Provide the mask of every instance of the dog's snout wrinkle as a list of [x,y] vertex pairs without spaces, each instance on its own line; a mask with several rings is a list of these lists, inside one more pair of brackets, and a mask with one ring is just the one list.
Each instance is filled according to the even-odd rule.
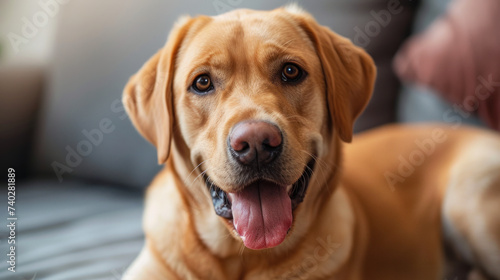
[[276,126],[270,123],[262,121],[245,121],[237,124],[230,133],[228,140],[228,148],[231,154],[240,164],[247,165],[255,165],[259,168],[275,159],[279,154],[281,150],[283,139],[280,129]]

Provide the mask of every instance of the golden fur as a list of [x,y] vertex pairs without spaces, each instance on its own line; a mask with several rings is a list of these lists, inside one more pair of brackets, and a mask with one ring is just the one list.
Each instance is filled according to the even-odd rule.
[[[166,165],[148,188],[144,215],[145,247],[123,279],[382,279],[443,279],[444,269],[442,235],[458,250],[469,252],[468,260],[484,272],[499,277],[500,229],[499,160],[481,161],[490,154],[500,155],[500,140],[495,134],[475,129],[426,126],[408,127],[390,126],[352,137],[353,123],[370,99],[376,73],[374,63],[367,54],[348,40],[321,26],[308,14],[293,6],[267,12],[238,10],[215,17],[183,18],[173,29],[165,46],[157,52],[127,84],[123,100],[132,121],[142,135],[158,148],[158,161]],[[226,192],[238,192],[241,181],[225,150],[228,133],[236,123],[250,118],[273,122],[281,128],[286,139],[279,162],[283,169],[283,183],[292,184],[299,179],[309,159],[314,157],[316,164],[304,202],[293,212],[293,227],[283,243],[274,248],[256,251],[245,248],[231,223],[215,214],[210,196],[202,179],[203,173]],[[446,139],[444,143],[435,143],[435,148],[407,177],[400,174],[400,156],[407,157],[418,148],[414,142],[432,138],[437,130]],[[281,84],[276,74],[286,61],[292,61],[306,70],[307,76],[302,83],[293,86]],[[188,91],[195,76],[209,71],[217,90],[214,94],[200,96]],[[462,211],[469,198],[475,200],[469,211]],[[481,181],[480,190],[475,189],[475,181]],[[446,224],[444,235],[441,224]]]

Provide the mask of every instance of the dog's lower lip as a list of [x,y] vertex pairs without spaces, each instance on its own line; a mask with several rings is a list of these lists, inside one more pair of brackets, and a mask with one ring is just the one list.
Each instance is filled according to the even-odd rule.
[[228,198],[227,193],[211,182],[210,183],[208,178],[205,178],[205,181],[209,189],[213,204],[216,214],[220,216],[228,219],[232,218],[231,203]]
[[311,159],[306,166],[303,173],[299,179],[293,184],[291,190],[289,191],[289,195],[292,201],[292,209],[295,209],[303,200],[306,194],[313,171],[314,171],[315,161],[314,159]]
[[[228,219],[232,219],[231,202],[226,192],[225,192],[216,185],[204,174],[204,179],[210,193],[216,214],[224,218]],[[295,209],[303,200],[305,196],[313,170],[314,170],[315,160],[311,159],[305,168],[301,176],[291,187],[288,193],[290,197],[292,204],[292,209]]]

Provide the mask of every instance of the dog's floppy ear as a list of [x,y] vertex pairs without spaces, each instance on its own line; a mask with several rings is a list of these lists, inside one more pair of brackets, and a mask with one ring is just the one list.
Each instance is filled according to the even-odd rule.
[[376,68],[372,59],[364,50],[352,44],[350,40],[335,33],[328,28],[320,25],[308,14],[299,10],[295,7],[286,9],[292,14],[295,15],[298,20],[301,27],[312,41],[315,47],[321,62],[326,84],[326,91],[328,108],[331,120],[341,139],[346,142],[350,142],[352,138],[354,122],[369,102],[373,89],[376,76]]
[[179,49],[185,36],[194,20],[190,18],[184,18],[179,21],[171,32],[165,46],[156,53],[153,57],[149,59],[137,73],[130,78],[124,90],[122,101],[128,114],[139,133],[156,147],[158,152],[158,160],[159,164],[165,163],[169,155],[173,125],[173,81],[175,66],[175,60]]

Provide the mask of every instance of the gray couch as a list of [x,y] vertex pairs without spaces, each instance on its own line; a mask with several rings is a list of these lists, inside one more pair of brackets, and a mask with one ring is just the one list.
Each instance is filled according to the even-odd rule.
[[[8,272],[4,253],[0,265],[0,279],[117,279],[138,253],[143,243],[141,220],[144,189],[159,169],[154,148],[139,136],[124,113],[120,100],[122,89],[128,79],[157,49],[162,47],[173,23],[180,14],[217,14],[228,8],[272,9],[288,2],[275,0],[209,1],[194,0],[176,1],[87,0],[70,2],[57,14],[58,26],[53,59],[49,65],[33,67],[6,66],[0,67],[0,104],[7,105],[5,110],[0,111],[2,166],[3,173],[9,165],[17,170],[17,273]],[[439,113],[433,119],[429,110],[441,111],[441,104],[428,94],[420,94],[408,87],[400,100],[400,85],[391,69],[391,60],[398,47],[411,31],[417,9],[416,1],[404,1],[400,13],[392,14],[389,23],[363,42],[357,33],[375,20],[374,13],[387,9],[389,1],[385,0],[298,1],[323,24],[365,46],[375,59],[379,72],[374,97],[365,113],[355,125],[358,131],[397,121],[397,117],[404,121],[423,120],[439,120]],[[3,226],[0,230],[3,241],[8,233]],[[0,252],[7,252],[6,243],[2,241]],[[7,214],[3,209],[0,213],[4,222]],[[440,10],[427,4],[426,9]],[[229,4],[239,3],[234,7]]]

